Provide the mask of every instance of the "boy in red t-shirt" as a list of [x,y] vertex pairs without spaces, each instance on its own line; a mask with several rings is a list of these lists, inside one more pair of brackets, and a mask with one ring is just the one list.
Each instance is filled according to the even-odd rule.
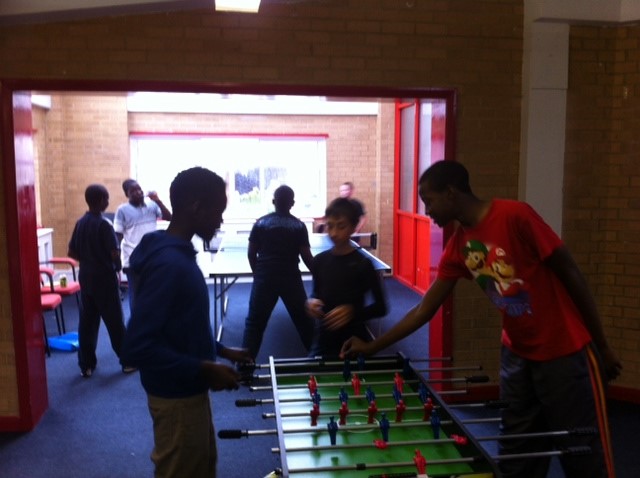
[[[502,313],[503,319],[500,384],[501,396],[510,406],[502,412],[501,432],[506,435],[592,427],[600,429],[598,435],[564,438],[553,443],[558,447],[589,445],[593,452],[587,456],[562,455],[561,462],[567,478],[614,477],[601,372],[611,381],[622,371],[620,362],[607,343],[596,306],[583,276],[562,241],[533,209],[525,203],[511,200],[480,200],[470,189],[468,172],[461,164],[451,161],[439,161],[428,168],[420,178],[419,193],[427,214],[440,228],[456,220],[459,224],[446,246],[438,268],[437,277],[419,304],[414,307],[389,331],[372,342],[366,343],[356,338],[349,339],[342,347],[341,356],[371,355],[402,339],[429,321],[453,289],[459,277],[474,280]],[[543,478],[547,476],[549,459],[500,460],[500,467],[504,477]],[[500,454],[528,453],[543,450],[548,440],[511,439],[500,441]]]

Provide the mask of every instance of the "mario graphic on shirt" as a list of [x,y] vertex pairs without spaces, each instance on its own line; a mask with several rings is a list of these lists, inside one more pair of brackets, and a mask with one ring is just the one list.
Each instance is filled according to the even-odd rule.
[[485,292],[493,303],[502,311],[509,316],[516,317],[531,313],[528,290],[525,282],[517,277],[515,267],[511,258],[504,249],[496,246],[490,248],[482,242],[475,240],[468,240],[463,251],[465,261],[465,265],[472,275],[474,279]]
[[472,275],[474,279],[482,289],[486,291],[488,287],[492,287],[494,278],[492,269],[489,267],[487,262],[488,250],[484,243],[476,240],[469,240],[465,245],[463,252],[465,265]]

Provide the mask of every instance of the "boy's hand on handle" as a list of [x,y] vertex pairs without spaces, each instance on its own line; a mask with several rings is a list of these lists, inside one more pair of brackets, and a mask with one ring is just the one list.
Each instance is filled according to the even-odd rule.
[[313,318],[318,319],[322,318],[324,315],[323,306],[324,308],[324,302],[319,299],[313,298],[309,298],[305,303],[305,309],[308,315]]
[[228,366],[209,361],[203,361],[201,364],[201,368],[200,372],[211,390],[215,391],[228,390],[235,390],[239,388],[239,382],[241,378],[240,374],[234,369]]
[[355,358],[361,354],[365,356],[372,355],[373,351],[371,346],[373,342],[366,342],[357,337],[350,337],[343,345],[339,355],[341,359],[351,358]]
[[615,380],[620,374],[622,369],[622,365],[619,359],[611,349],[607,346],[599,350],[603,364],[605,374],[608,381]]

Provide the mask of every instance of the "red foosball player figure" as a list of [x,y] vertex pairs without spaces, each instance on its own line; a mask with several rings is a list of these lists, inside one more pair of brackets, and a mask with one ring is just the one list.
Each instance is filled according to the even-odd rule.
[[397,373],[396,371],[394,378],[394,382],[398,391],[398,392],[403,393],[403,388],[404,380],[398,371]]
[[426,474],[426,460],[425,458],[417,448],[413,459],[417,469],[417,478],[429,478]]
[[317,382],[315,376],[312,375],[308,381],[308,388],[310,392],[310,395],[313,395],[317,390]]
[[355,396],[359,396],[360,395],[361,381],[359,377],[354,373],[352,377],[351,381]]
[[405,406],[404,400],[400,399],[396,406],[396,417],[395,421],[397,422],[401,422],[403,417],[403,415],[406,409],[406,404]]
[[317,420],[320,414],[319,405],[315,403],[314,403],[313,407],[310,412],[311,420],[311,426],[317,426]]
[[432,399],[430,398],[431,397],[427,398],[423,405],[424,413],[423,417],[423,421],[429,421],[430,418],[434,407]]
[[372,400],[368,408],[368,423],[370,424],[374,423],[375,417],[377,413],[378,409],[375,401]]
[[349,413],[347,402],[342,402],[342,406],[339,410],[339,414],[340,418],[339,421],[339,425],[346,425],[346,418]]

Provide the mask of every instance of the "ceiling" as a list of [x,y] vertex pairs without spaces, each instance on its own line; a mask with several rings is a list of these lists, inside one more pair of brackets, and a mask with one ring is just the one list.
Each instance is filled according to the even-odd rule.
[[[139,13],[150,13],[182,10],[214,8],[214,0],[0,0],[0,25],[35,23],[70,20],[102,16],[123,15]],[[309,3],[313,2],[324,3],[332,0],[262,0],[262,5],[270,3],[286,4]]]

